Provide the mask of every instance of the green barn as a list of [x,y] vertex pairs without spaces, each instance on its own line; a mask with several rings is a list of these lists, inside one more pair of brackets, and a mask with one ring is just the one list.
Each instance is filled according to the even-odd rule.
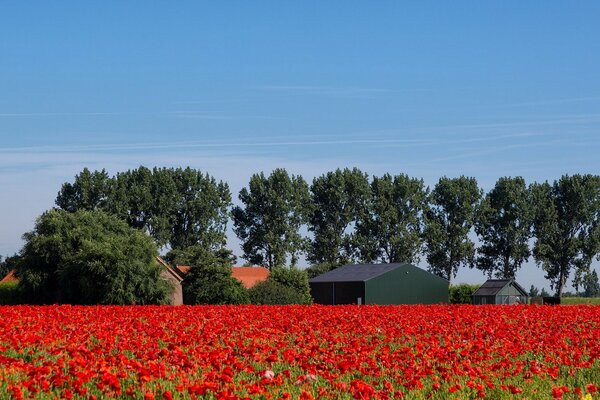
[[476,291],[472,294],[473,304],[527,304],[528,298],[527,292],[513,279],[489,279]]
[[315,303],[332,305],[343,304],[427,304],[444,303],[448,301],[448,290],[449,284],[447,280],[408,263],[394,263],[390,264],[359,264],[345,265],[309,280],[312,296]]

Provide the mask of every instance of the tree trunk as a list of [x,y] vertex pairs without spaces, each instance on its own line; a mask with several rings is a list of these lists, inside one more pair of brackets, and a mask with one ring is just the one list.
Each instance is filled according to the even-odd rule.
[[564,272],[564,268],[561,265],[561,271],[559,275],[559,279],[557,287],[557,291],[556,296],[560,298],[561,297],[562,297],[563,290],[565,285],[566,277]]

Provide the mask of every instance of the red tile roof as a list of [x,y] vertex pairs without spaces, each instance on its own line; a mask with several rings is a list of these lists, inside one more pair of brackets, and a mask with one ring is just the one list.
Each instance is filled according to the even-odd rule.
[[[232,269],[232,276],[242,283],[245,288],[250,288],[258,283],[267,279],[269,275],[269,270],[263,267],[253,266],[248,267],[244,267],[234,266]],[[182,276],[184,276],[188,273],[192,266],[180,265],[176,267]]]
[[188,273],[191,267],[189,266],[181,265],[183,266],[177,266],[177,269],[182,273],[180,274],[184,275]]
[[9,272],[1,281],[0,279],[0,284],[3,283],[9,283],[18,282],[18,278],[16,276],[16,270],[12,269],[14,270],[9,271]]
[[250,288],[254,286],[258,283],[267,280],[269,274],[269,270],[263,267],[232,267],[232,276],[241,282],[245,288]]

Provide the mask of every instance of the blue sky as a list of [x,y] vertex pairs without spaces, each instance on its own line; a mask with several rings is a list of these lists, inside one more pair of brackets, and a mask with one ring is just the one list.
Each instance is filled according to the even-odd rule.
[[[74,1],[36,2],[4,1],[0,3],[0,226],[0,254],[11,254],[21,249],[21,234],[31,229],[36,216],[51,207],[61,183],[71,180],[84,166],[116,172],[139,166],[192,166],[229,182],[235,195],[253,173],[283,167],[308,179],[335,168],[356,166],[372,175],[406,173],[433,185],[440,176],[474,175],[486,190],[501,176],[523,175],[529,182],[555,179],[564,174],[599,173],[600,127],[600,3],[591,1],[405,2],[130,2],[126,1],[78,2]],[[521,274],[525,283],[545,283],[532,266]],[[466,271],[461,278],[478,281],[482,277]],[[234,238],[229,245],[240,254]]]

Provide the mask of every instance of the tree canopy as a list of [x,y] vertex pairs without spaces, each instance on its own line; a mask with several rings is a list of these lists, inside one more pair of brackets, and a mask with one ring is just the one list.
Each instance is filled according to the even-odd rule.
[[73,212],[58,210],[50,210],[37,219],[34,230],[24,235],[25,244],[20,254],[17,269],[20,290],[27,302],[38,304],[60,303],[81,304],[167,304],[172,288],[167,281],[161,278],[161,267],[156,261],[157,249],[151,238],[143,232],[133,229],[116,217],[100,211],[81,210]]
[[243,205],[235,207],[232,212],[235,232],[242,242],[243,257],[251,263],[265,266],[271,269],[277,266],[285,266],[289,258],[291,265],[296,265],[300,254],[306,249],[307,240],[300,234],[300,229],[307,221],[310,210],[310,199],[308,186],[302,177],[289,175],[285,169],[275,169],[268,178],[262,173],[253,175],[250,180],[248,188],[243,188],[239,194],[239,198]]
[[370,189],[367,175],[356,168],[333,171],[315,178],[310,188],[312,207],[309,223],[309,231],[313,233],[314,237],[311,241],[307,257],[310,262],[317,264],[325,263],[331,266],[339,266],[355,259],[352,240],[352,229],[360,215],[365,213],[370,196]]
[[532,189],[534,202],[536,207],[533,229],[535,243],[533,251],[536,262],[542,267],[556,292],[557,296],[561,296],[571,272],[576,271],[575,285],[590,272],[590,267],[594,257],[600,252],[600,177],[591,175],[565,175],[551,185],[547,182],[533,185]]
[[474,262],[475,250],[475,245],[469,236],[470,232],[475,221],[476,212],[482,193],[478,186],[476,179],[462,176],[458,178],[441,177],[431,193],[425,220],[426,225],[424,233],[426,245],[425,251],[430,270],[449,281],[455,277],[460,266],[472,266]]
[[422,240],[423,222],[422,215],[427,203],[427,191],[422,180],[411,178],[404,174],[393,176],[386,174],[382,177],[373,177],[367,211],[360,214],[356,225],[355,244],[363,262],[381,262],[385,263],[404,262],[418,263],[422,247]]
[[477,250],[476,266],[490,277],[494,275],[498,278],[514,278],[516,272],[530,256],[528,241],[531,237],[532,213],[532,205],[530,193],[523,178],[519,177],[513,178],[502,177],[496,182],[495,186],[484,198],[481,204],[478,216],[475,222],[475,230],[481,240],[481,244]]
[[71,212],[79,210],[102,210],[117,216],[133,228],[144,230],[152,236],[159,247],[167,246],[172,249],[180,249],[199,244],[216,251],[224,246],[226,241],[226,230],[231,202],[231,194],[226,183],[216,181],[213,177],[190,168],[155,168],[151,170],[142,166],[136,169],[122,172],[111,178],[104,170],[91,172],[86,168],[75,177],[74,183],[64,183],[57,197],[56,204],[59,208]]

